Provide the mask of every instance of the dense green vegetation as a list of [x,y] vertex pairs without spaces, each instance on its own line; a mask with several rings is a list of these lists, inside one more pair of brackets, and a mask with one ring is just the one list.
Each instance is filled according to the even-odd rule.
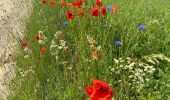
[[[19,46],[21,47],[16,57],[17,64],[16,69],[16,77],[11,81],[10,88],[14,91],[14,95],[10,95],[9,99],[18,100],[87,100],[88,96],[85,90],[86,86],[92,84],[91,79],[95,78],[104,81],[110,85],[115,94],[113,99],[120,100],[166,100],[170,99],[170,63],[168,63],[170,55],[170,1],[168,0],[102,0],[103,6],[111,6],[116,5],[118,10],[115,14],[112,10],[107,11],[106,15],[99,14],[99,16],[95,17],[91,15],[91,8],[96,7],[95,0],[84,0],[82,8],[84,12],[84,16],[77,16],[77,11],[75,7],[61,7],[58,2],[53,6],[49,4],[49,0],[44,5],[40,0],[34,2],[31,16],[24,35],[25,37],[19,41],[19,45],[24,41],[28,42],[28,46]],[[69,22],[66,17],[66,9],[76,14],[75,18]],[[116,41],[121,41],[120,45],[115,44]],[[64,25],[63,22],[68,22],[68,25]],[[40,40],[38,39],[37,35],[40,35]],[[137,77],[136,79],[132,79],[131,77]],[[138,72],[140,73],[138,75],[134,74]]]

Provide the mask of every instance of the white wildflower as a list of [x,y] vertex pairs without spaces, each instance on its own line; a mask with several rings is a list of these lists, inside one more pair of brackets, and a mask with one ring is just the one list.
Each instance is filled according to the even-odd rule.
[[55,57],[56,61],[57,63],[59,59],[58,55],[57,54]]
[[60,41],[60,44],[63,48],[66,44],[66,41],[62,40],[58,40]]
[[134,68],[133,67],[135,64],[133,61],[131,64],[127,66],[130,70]]
[[59,50],[63,49],[63,46],[59,46],[58,49],[61,49]]
[[133,76],[131,75],[127,76],[130,78],[133,78]]
[[123,58],[119,58],[119,61],[123,60],[121,59]]
[[72,67],[71,66],[66,69],[71,70],[72,70]]
[[140,62],[138,65],[142,67],[143,65],[144,67],[144,63]]
[[57,31],[54,35],[54,36],[56,40],[59,36],[60,35],[63,33],[61,31]]
[[112,68],[111,67],[111,71],[114,71],[116,69]]
[[128,60],[131,60],[131,58],[129,57],[125,58]]
[[39,44],[44,45],[45,43],[46,42],[42,40],[38,40]]
[[114,59],[114,61],[117,65],[119,62],[119,60],[118,59]]
[[25,59],[29,58],[29,55],[25,55],[24,58]]
[[43,31],[38,31],[38,35],[43,35]]
[[119,60],[120,63],[123,63],[125,61],[123,60]]
[[31,48],[30,50],[27,46],[24,50],[25,53],[30,54],[32,53]]
[[51,43],[50,48],[53,49],[51,48],[56,48],[58,45],[57,46],[54,40],[52,40]]
[[49,80],[51,79],[47,79],[47,82],[51,81]]
[[99,52],[101,50],[101,46],[98,46],[97,49]]
[[124,66],[122,64],[118,67],[122,68]]
[[86,35],[88,42],[90,45],[93,45],[97,43],[93,38],[88,35]]
[[150,59],[145,59],[150,63],[151,63],[155,65],[156,64],[153,60],[149,58]]
[[149,78],[144,79],[147,81],[150,81]]
[[152,70],[148,70],[148,73],[152,74],[154,72]]

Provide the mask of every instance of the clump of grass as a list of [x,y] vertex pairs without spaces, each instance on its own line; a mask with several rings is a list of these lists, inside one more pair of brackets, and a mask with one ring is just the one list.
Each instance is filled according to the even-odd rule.
[[[117,66],[114,61],[114,58],[118,59],[120,58],[124,59],[128,57],[135,59],[141,59],[145,55],[161,53],[169,56],[169,38],[167,38],[170,30],[168,30],[169,25],[168,18],[169,14],[167,10],[170,2],[165,0],[165,2],[154,0],[154,4],[149,0],[139,0],[125,1],[115,0],[114,2],[110,1],[102,1],[104,5],[113,6],[118,8],[118,11],[107,11],[106,15],[99,14],[101,15],[95,17],[91,15],[91,8],[94,7],[100,9],[102,7],[96,7],[94,0],[87,1],[85,0],[81,10],[84,10],[84,15],[80,16],[76,15],[70,22],[65,15],[65,10],[70,10],[73,16],[79,8],[71,7],[60,7],[57,1],[55,5],[43,4],[40,2],[35,2],[30,21],[27,27],[26,37],[21,42],[26,42],[26,45],[21,46],[20,51],[16,58],[17,63],[16,72],[16,76],[11,84],[13,90],[16,91],[12,99],[43,99],[66,100],[64,99],[73,100],[71,99],[85,100],[88,98],[85,92],[85,88],[89,83],[92,78],[103,80],[109,84],[115,92],[115,99],[130,99],[149,98],[146,92],[137,92],[137,90],[144,91],[139,88],[130,89],[128,81],[120,81],[119,85],[116,82],[121,79],[130,79],[125,71],[119,74],[121,76],[112,76],[109,66],[113,68]],[[154,98],[158,98],[154,94],[155,90],[152,90],[153,94],[150,95]],[[153,82],[155,77],[152,78],[151,82]],[[71,0],[69,1],[64,1],[68,4]],[[133,69],[137,71],[137,68]]]

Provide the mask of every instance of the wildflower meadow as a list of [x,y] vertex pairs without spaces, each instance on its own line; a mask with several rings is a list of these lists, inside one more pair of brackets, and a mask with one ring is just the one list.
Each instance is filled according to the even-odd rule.
[[11,100],[170,100],[170,0],[33,0],[33,8],[28,20],[25,31],[22,38],[16,38],[18,44],[18,48],[15,52],[15,58],[16,63],[15,72],[15,77],[8,83],[11,93],[8,98]]

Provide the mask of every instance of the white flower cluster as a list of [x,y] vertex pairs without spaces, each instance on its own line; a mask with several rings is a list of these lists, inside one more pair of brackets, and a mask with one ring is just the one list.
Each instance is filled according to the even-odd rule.
[[67,42],[63,40],[59,40],[60,43],[59,44],[58,50],[59,49],[67,48],[66,43]]
[[162,54],[151,54],[153,55],[145,56],[144,55],[143,59],[150,63],[155,64],[159,64],[159,60],[164,61],[170,62],[170,58],[169,58]]
[[[121,77],[121,76],[124,72],[128,73],[125,75],[127,75],[129,84],[131,87],[136,89],[138,93],[141,89],[142,89],[146,81],[149,81],[149,77],[156,71],[155,65],[159,64],[160,60],[163,61],[163,60],[166,61],[170,62],[170,59],[162,54],[154,54],[152,55],[146,56],[143,58],[139,60],[137,59],[132,59],[128,57],[125,59],[120,58],[118,59],[114,59],[114,63],[115,62],[117,66],[112,68],[111,66],[111,68],[112,74],[117,76],[117,75]],[[120,80],[119,80],[120,82],[122,81]]]
[[[38,40],[38,43],[41,45],[43,45],[48,41],[46,36],[44,35],[42,31],[38,31],[38,36],[40,36],[40,40]],[[24,54],[25,52],[24,56],[24,60],[25,59],[29,58],[32,53],[31,48],[27,46],[24,48]]]
[[159,25],[160,24],[159,20],[156,19],[156,20],[149,21],[148,24],[149,25],[153,25],[158,24]]
[[96,44],[98,43],[93,39],[93,38],[88,35],[86,35],[88,42],[91,48]]
[[[59,58],[58,56],[59,50],[63,50],[61,49],[66,50],[68,49],[68,47],[66,44],[66,41],[65,40],[61,40],[57,39],[62,35],[62,32],[61,31],[57,31],[55,35],[54,33],[54,40],[53,38],[51,42],[50,49],[51,55],[55,56],[57,63]],[[59,43],[58,44],[58,42],[59,42]]]
[[34,74],[34,68],[37,66],[30,66],[29,69],[26,70],[22,69],[18,69],[21,76],[22,77],[24,78],[25,77],[31,74]]
[[[97,60],[99,55],[97,54],[101,52],[103,51],[102,50],[102,46],[97,44],[96,40],[92,39],[94,38],[92,37],[91,36],[86,34],[86,37],[89,45],[92,52],[91,54],[92,60]],[[102,52],[101,54],[102,57]],[[86,61],[88,61],[87,59]]]
[[40,36],[40,40],[38,40],[39,44],[43,45],[47,42],[47,38],[43,33],[42,31],[38,31],[38,36]]
[[29,58],[32,53],[32,51],[29,47],[25,47],[24,50],[25,56],[24,54],[24,59],[25,59]]

